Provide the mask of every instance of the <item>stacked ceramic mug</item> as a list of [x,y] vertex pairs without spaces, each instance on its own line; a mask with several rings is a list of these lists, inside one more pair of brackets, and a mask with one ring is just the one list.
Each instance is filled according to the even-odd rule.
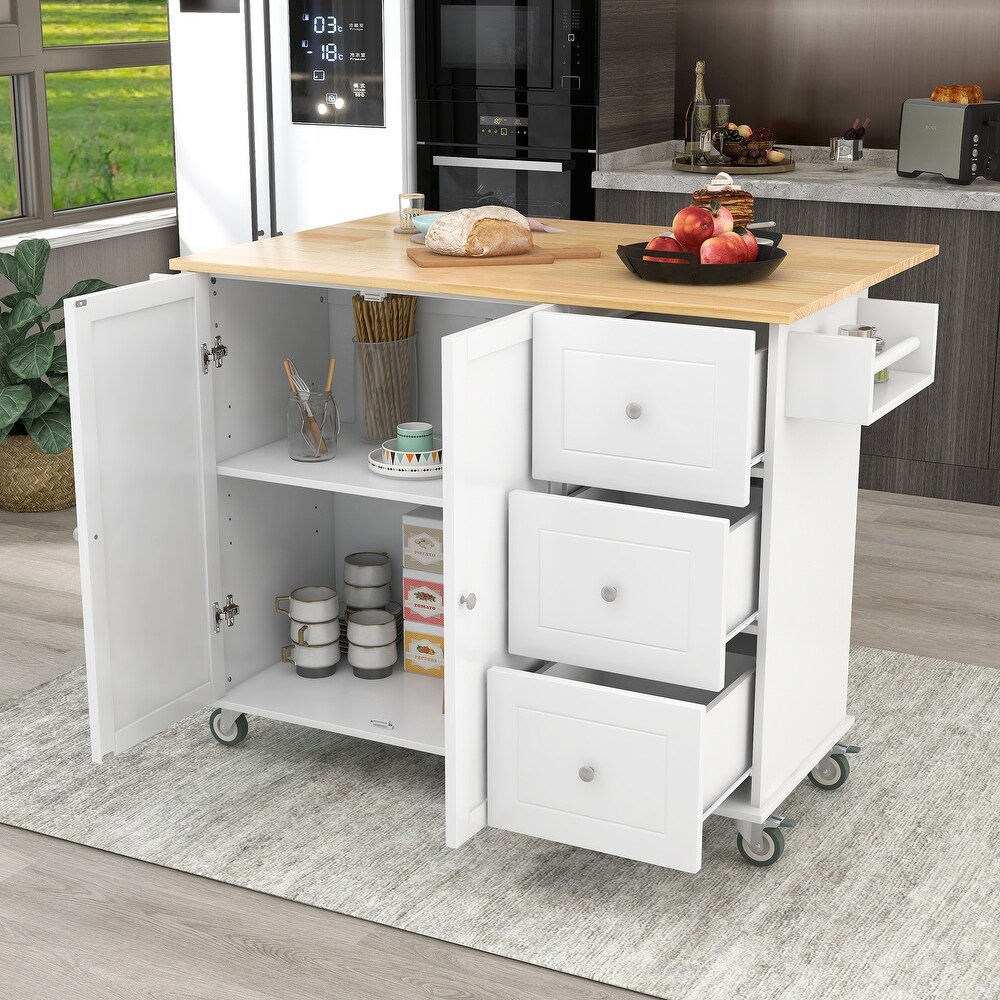
[[[308,586],[295,589],[288,595],[275,597],[275,611],[289,617],[292,643],[281,648],[281,662],[294,664],[298,675],[310,678],[326,677],[333,674],[341,656],[340,639],[339,599],[336,590],[325,586]],[[288,602],[284,608],[281,602]]]
[[355,676],[364,679],[381,679],[391,674],[397,658],[396,642],[397,630],[395,616],[385,608],[390,600],[390,584],[392,569],[387,552],[358,552],[346,556],[344,563],[344,582],[343,595],[347,610],[346,615],[348,646],[347,655]]

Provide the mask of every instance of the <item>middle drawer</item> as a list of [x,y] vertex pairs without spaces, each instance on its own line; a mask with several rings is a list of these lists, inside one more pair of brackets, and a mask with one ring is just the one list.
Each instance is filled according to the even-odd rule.
[[761,512],[759,487],[753,487],[747,508],[720,507],[591,488],[571,497],[516,491],[510,495],[509,574],[509,652],[708,690],[721,690],[725,683],[725,646],[757,614]]

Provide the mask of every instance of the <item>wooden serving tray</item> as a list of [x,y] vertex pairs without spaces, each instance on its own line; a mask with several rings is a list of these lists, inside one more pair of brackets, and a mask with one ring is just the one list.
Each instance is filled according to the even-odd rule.
[[513,256],[483,257],[457,257],[438,254],[424,247],[407,247],[407,256],[418,266],[431,268],[435,267],[520,265],[541,264],[552,264],[555,260],[568,259],[592,259],[601,257],[601,250],[593,247],[563,248],[547,250],[534,246],[527,253]]
[[779,164],[769,164],[756,166],[729,164],[692,164],[688,156],[678,155],[673,158],[672,165],[673,169],[687,172],[713,174],[723,171],[732,175],[771,174],[788,172],[795,169],[795,161],[789,159]]

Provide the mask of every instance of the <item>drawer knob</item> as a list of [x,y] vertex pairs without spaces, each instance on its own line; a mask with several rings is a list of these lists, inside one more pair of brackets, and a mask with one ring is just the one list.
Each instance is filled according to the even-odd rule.
[[590,766],[584,766],[579,769],[578,773],[580,780],[586,783],[590,783],[595,779],[596,773],[594,768]]
[[636,420],[641,416],[642,410],[642,406],[639,404],[634,402],[630,402],[625,409],[626,414],[629,419]]
[[470,593],[467,595],[462,595],[460,598],[460,604],[464,605],[468,610],[472,610],[476,607],[477,599],[475,593]]
[[617,595],[617,588],[610,585],[602,587],[601,594],[604,601],[610,603],[615,602]]

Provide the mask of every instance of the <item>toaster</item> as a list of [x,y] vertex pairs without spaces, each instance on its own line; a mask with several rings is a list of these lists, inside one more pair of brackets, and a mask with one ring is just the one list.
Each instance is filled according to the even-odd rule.
[[897,159],[897,175],[913,178],[924,172],[938,174],[951,183],[969,185],[977,176],[1000,181],[1000,102],[991,101],[975,104],[939,103],[928,99],[908,99],[902,104]]

